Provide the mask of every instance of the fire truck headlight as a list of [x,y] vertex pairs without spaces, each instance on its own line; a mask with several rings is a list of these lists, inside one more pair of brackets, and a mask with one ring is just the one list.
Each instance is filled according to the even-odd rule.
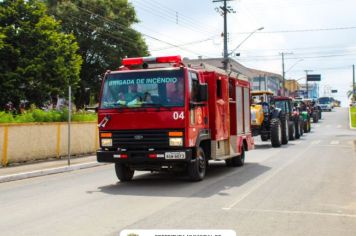
[[106,138],[105,139],[101,139],[101,146],[104,147],[111,147],[112,145],[112,139]]
[[174,137],[176,138],[169,138],[169,145],[172,146],[183,146],[183,138],[181,137],[177,138],[179,137]]

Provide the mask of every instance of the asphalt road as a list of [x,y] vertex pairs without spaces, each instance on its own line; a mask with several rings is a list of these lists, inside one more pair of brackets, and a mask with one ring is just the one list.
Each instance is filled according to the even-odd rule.
[[226,168],[223,163],[213,163],[205,180],[197,183],[192,183],[183,178],[165,174],[136,173],[133,183],[121,183],[116,179],[112,164],[89,169],[0,184],[0,235],[117,235],[123,229],[233,229],[240,235],[356,235],[356,131],[348,130],[348,114],[346,109],[340,108],[330,113],[323,113],[324,119],[300,140],[291,142],[281,148],[271,148],[269,143],[262,143],[257,139],[256,150],[247,153],[246,165],[241,168]]

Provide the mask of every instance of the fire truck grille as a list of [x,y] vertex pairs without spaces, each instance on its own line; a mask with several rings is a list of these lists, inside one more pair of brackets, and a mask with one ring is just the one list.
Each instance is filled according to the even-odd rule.
[[129,130],[125,131],[112,131],[113,137],[113,145],[115,148],[136,149],[134,150],[143,149],[154,148],[156,149],[169,147],[169,139],[168,132],[171,130],[138,130],[140,131],[134,130]]

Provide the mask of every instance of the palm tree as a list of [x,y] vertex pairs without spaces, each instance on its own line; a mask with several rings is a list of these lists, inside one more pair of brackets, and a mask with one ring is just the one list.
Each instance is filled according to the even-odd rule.
[[347,95],[349,99],[350,97],[352,101],[356,101],[356,95],[354,95],[353,91],[356,90],[356,85],[355,85],[353,90],[351,85],[351,88],[348,92],[347,90]]

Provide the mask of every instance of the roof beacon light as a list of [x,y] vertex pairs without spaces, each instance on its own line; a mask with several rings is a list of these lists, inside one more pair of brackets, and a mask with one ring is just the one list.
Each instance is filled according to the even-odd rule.
[[141,57],[139,58],[126,58],[122,59],[122,64],[125,66],[130,66],[139,65],[143,64],[143,58]]
[[178,55],[176,56],[171,56],[153,57],[146,57],[130,58],[126,58],[122,59],[122,65],[127,66],[131,66],[140,65],[144,63],[181,63],[182,61],[180,56]]
[[171,56],[157,57],[156,60],[157,63],[181,63],[182,61],[180,56],[179,55],[177,56]]

